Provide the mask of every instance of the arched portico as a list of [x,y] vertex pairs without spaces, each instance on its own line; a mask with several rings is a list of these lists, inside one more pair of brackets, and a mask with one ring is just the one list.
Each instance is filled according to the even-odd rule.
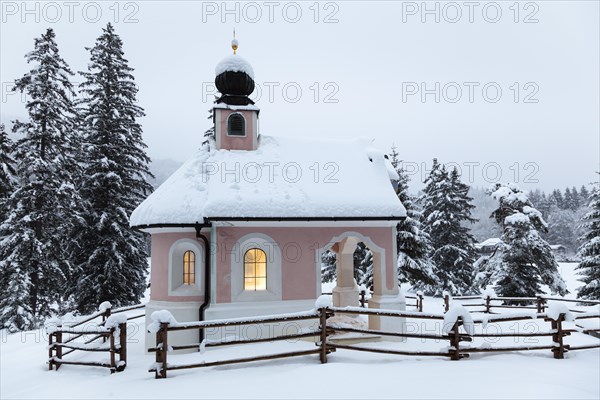
[[[320,255],[326,250],[330,250],[336,253],[336,285],[333,290],[333,305],[337,307],[359,306],[359,289],[354,276],[354,260],[353,256],[358,242],[363,242],[373,252],[373,293],[369,303],[369,308],[374,308],[398,310],[405,310],[405,298],[400,292],[397,284],[396,255],[395,237],[390,229],[390,239],[393,243],[393,254],[386,253],[385,248],[374,242],[370,237],[355,231],[346,231],[334,237],[323,247],[317,251],[317,264],[319,265]],[[369,328],[381,330],[402,330],[404,325],[404,319],[385,317],[369,316]]]

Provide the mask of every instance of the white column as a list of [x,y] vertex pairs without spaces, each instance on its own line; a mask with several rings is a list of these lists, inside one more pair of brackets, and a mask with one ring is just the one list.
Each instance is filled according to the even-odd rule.
[[[403,311],[407,308],[404,296],[401,294],[398,286],[397,261],[397,253],[395,236],[396,230],[394,226],[391,231],[391,240],[393,240],[393,254],[385,254],[385,261],[383,253],[373,251],[373,274],[374,292],[369,302],[369,308]],[[388,331],[403,332],[405,329],[405,318],[391,317],[369,316],[369,329]],[[391,269],[392,275],[391,289],[387,288],[386,269]]]
[[357,238],[348,237],[333,246],[332,249],[336,254],[336,285],[333,290],[333,305],[337,307],[355,306],[359,306],[359,289],[354,276],[354,260],[353,256],[358,242]]

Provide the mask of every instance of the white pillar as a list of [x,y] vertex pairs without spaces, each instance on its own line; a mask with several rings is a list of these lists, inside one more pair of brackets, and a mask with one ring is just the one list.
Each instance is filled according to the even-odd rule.
[[[373,251],[373,294],[369,302],[369,308],[402,311],[406,309],[405,297],[401,294],[398,285],[398,276],[396,267],[397,261],[396,241],[395,238],[396,228],[392,229],[393,250],[393,254],[385,254],[385,262],[384,255],[379,251]],[[405,318],[391,317],[369,316],[369,329],[388,331],[401,332],[405,332]],[[392,282],[390,282],[391,289],[388,288],[387,281],[387,269],[391,269]]]
[[353,256],[358,242],[357,238],[348,237],[333,246],[332,249],[336,254],[336,285],[332,291],[333,295],[333,305],[337,307],[355,306],[359,306],[359,289],[354,276],[354,260]]

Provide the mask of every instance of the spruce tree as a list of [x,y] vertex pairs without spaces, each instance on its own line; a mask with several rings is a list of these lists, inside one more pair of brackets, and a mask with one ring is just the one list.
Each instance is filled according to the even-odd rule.
[[327,249],[321,256],[321,281],[324,283],[333,282],[336,278],[336,253]]
[[398,154],[393,146],[390,160],[392,165],[396,170],[399,176],[397,195],[407,211],[407,217],[397,225],[398,271],[398,278],[400,283],[408,282],[414,289],[426,285],[435,285],[437,281],[429,255],[432,250],[429,240],[429,235],[422,229],[420,219],[422,214],[416,209],[415,199],[409,193],[408,183],[410,179],[404,170],[399,165]]
[[[10,196],[16,184],[16,174],[15,167],[16,163],[12,155],[12,148],[13,144],[5,130],[5,125],[0,122],[0,223],[6,219],[7,215],[6,201]],[[4,235],[0,232],[0,238]]]
[[575,230],[577,223],[576,213],[570,209],[559,209],[553,206],[546,220],[548,224],[548,228],[547,232],[541,236],[550,244],[555,245],[563,245],[568,249],[570,254],[574,253],[577,247],[576,244],[577,240]]
[[471,215],[474,206],[471,204],[472,198],[468,196],[469,186],[461,182],[459,174],[455,167],[449,174],[445,167],[435,164],[427,180],[424,197],[423,228],[430,236],[433,250],[431,258],[438,281],[437,285],[424,288],[427,293],[439,295],[444,291],[448,291],[455,295],[467,294],[472,288],[474,276],[473,265],[476,257],[475,240],[466,224],[475,222]]
[[573,209],[574,201],[572,193],[570,189],[570,188],[567,187],[565,190],[563,198],[564,200],[564,209]]
[[547,224],[540,213],[533,205],[526,195],[514,184],[503,185],[497,184],[489,190],[489,194],[499,202],[498,208],[491,215],[503,229],[502,242],[495,253],[488,258],[484,258],[478,262],[478,278],[475,284],[483,288],[490,284],[495,284],[496,293],[502,296],[519,297],[529,297],[534,296],[541,291],[541,285],[548,285],[552,293],[563,295],[567,293],[566,286],[558,271],[558,265],[548,243],[540,237],[540,232],[547,232]]
[[561,209],[567,208],[566,207],[564,198],[560,190],[556,189],[552,192],[551,196],[553,197],[553,202]]
[[543,191],[537,203],[533,200],[531,200],[533,204],[535,204],[538,206],[536,208],[541,212],[544,217],[548,217],[552,208],[555,204],[553,201],[554,198],[550,195],[548,197]]
[[77,256],[77,270],[76,281],[71,291],[77,309],[81,312],[93,311],[102,301],[109,301],[116,306],[134,304],[139,302],[146,288],[147,256],[144,235],[129,228],[129,216],[138,204],[146,198],[152,188],[148,181],[151,174],[148,167],[150,160],[145,151],[146,146],[142,138],[142,129],[138,119],[144,116],[144,111],[136,102],[137,89],[132,72],[122,50],[122,42],[110,22],[90,50],[91,58],[87,72],[80,72],[84,80],[81,85],[83,97],[80,103],[82,110],[82,125],[87,158],[82,181],[81,193],[87,205],[77,238],[80,247]]
[[583,207],[587,207],[590,200],[590,194],[588,190],[585,185],[582,185],[579,192],[580,198],[580,206]]
[[590,197],[589,211],[582,219],[581,224],[585,234],[580,238],[581,244],[578,251],[581,261],[577,268],[581,281],[585,284],[578,289],[578,298],[592,300],[600,300],[600,186],[596,186]]
[[363,242],[359,242],[353,255],[354,263],[354,276],[358,285],[364,285],[367,289],[372,290],[373,284],[373,254],[369,248]]
[[[354,273],[354,277],[358,285],[364,285],[367,289],[372,289],[373,283],[373,254],[363,242],[359,242],[353,254]],[[321,279],[323,283],[332,282],[336,279],[336,253],[327,249],[321,256]]]
[[72,227],[77,217],[75,210],[79,202],[72,174],[74,154],[78,151],[75,147],[76,114],[72,103],[73,91],[69,78],[73,74],[59,53],[53,30],[49,29],[41,37],[35,40],[34,50],[25,56],[32,69],[21,78],[15,81],[15,90],[26,93],[28,99],[26,106],[29,117],[28,121],[15,121],[12,130],[21,136],[14,145],[15,170],[18,184],[5,204],[8,215],[0,226],[0,231],[9,232],[0,242],[0,267],[2,278],[2,295],[0,299],[0,323],[11,331],[34,328],[61,306],[66,280],[71,268],[66,250],[71,240]]
[[577,211],[582,205],[582,203],[580,195],[575,186],[573,186],[571,190],[572,200],[572,205],[571,210],[573,211]]

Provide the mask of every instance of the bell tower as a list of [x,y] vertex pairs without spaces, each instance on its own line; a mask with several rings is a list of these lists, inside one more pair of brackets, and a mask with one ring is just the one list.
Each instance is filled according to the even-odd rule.
[[237,55],[238,43],[234,33],[232,44],[233,54],[220,61],[215,70],[215,84],[221,96],[215,103],[213,110],[213,116],[215,132],[216,148],[226,150],[255,150],[258,146],[258,121],[259,109],[255,106],[253,101],[248,97],[255,90],[254,75],[252,67],[245,59]]

